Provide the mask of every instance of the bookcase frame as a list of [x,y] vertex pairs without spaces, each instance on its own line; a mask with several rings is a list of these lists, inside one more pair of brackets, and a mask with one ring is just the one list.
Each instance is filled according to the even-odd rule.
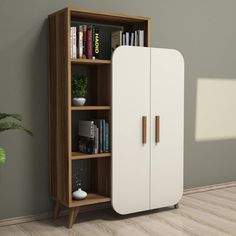
[[[49,46],[48,48],[49,78],[48,88],[49,94],[49,171],[50,197],[55,201],[54,214],[55,219],[59,215],[60,209],[60,204],[70,208],[68,227],[71,228],[76,219],[80,207],[88,205],[102,203],[111,201],[111,167],[112,149],[110,153],[85,154],[72,151],[72,114],[75,112],[88,111],[94,111],[98,113],[106,112],[110,127],[112,126],[111,121],[112,110],[111,103],[111,60],[94,59],[71,59],[70,54],[70,33],[71,21],[75,21],[124,27],[124,31],[132,31],[138,29],[143,29],[145,46],[150,46],[150,17],[132,16],[114,13],[93,11],[81,9],[65,8],[54,13],[48,16],[49,26]],[[72,66],[83,65],[89,66],[92,75],[96,75],[98,83],[105,79],[110,82],[99,87],[96,83],[92,88],[96,93],[96,98],[99,105],[75,107],[71,105],[71,74]],[[95,160],[94,165],[92,165],[93,170],[96,174],[96,178],[92,179],[95,185],[96,192],[90,193],[86,199],[76,201],[72,199],[72,165],[73,161],[82,159]],[[113,141],[110,136],[110,143]]]

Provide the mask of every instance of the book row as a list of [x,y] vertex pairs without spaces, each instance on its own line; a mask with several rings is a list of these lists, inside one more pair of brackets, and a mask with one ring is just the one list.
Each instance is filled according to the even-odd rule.
[[[71,27],[71,38],[70,36],[71,44],[71,58],[76,59],[76,58],[85,59],[100,59],[101,43],[102,35],[100,35],[99,27],[92,25],[80,25],[77,27]],[[144,30],[136,30],[131,32],[115,31],[111,32],[110,39],[111,39],[111,43],[110,47],[111,53],[119,46],[123,45],[134,46],[144,46]]]
[[89,25],[89,26],[85,25],[81,25],[78,27],[71,27],[71,58],[90,59],[95,59],[99,58],[100,50],[100,44],[99,29],[93,25]]
[[144,46],[144,30],[136,30],[132,32],[115,31],[111,33],[111,38],[112,46],[111,44],[112,52],[117,48],[117,47],[122,45],[135,46]]
[[79,120],[79,134],[78,132],[79,138],[79,152],[90,154],[109,152],[109,123],[107,122],[103,119],[97,119],[95,120]]

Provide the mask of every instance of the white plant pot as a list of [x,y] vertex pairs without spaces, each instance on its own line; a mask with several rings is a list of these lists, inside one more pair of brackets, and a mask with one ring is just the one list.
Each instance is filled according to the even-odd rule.
[[80,97],[75,97],[77,98],[73,98],[73,105],[76,106],[83,106],[85,104],[86,100],[86,98]]
[[78,190],[72,193],[73,198],[77,200],[81,200],[87,197],[87,193],[80,188]]

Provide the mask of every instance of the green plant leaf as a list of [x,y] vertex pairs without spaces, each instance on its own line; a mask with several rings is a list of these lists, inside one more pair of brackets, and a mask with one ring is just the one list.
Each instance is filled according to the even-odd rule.
[[0,164],[4,164],[6,160],[6,154],[4,149],[2,148],[0,148]]
[[88,80],[87,76],[83,75],[80,75],[76,74],[78,75],[73,75],[72,84],[72,93],[73,97],[86,97],[87,93]]
[[13,118],[19,121],[22,121],[22,116],[18,114],[12,114],[4,113],[0,113],[0,120],[4,119],[8,117]]
[[29,134],[31,136],[33,136],[33,133],[29,130],[25,128],[21,125],[13,122],[1,122],[0,125],[0,132],[2,132],[8,130],[16,129],[17,130],[22,130]]

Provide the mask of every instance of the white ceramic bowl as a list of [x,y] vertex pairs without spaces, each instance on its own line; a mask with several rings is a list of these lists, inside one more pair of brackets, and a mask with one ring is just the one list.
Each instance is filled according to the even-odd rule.
[[83,106],[85,104],[86,100],[87,99],[80,97],[76,97],[78,98],[73,98],[73,105],[76,106]]
[[87,193],[80,188],[78,190],[72,193],[73,198],[79,200],[81,200],[87,197]]

